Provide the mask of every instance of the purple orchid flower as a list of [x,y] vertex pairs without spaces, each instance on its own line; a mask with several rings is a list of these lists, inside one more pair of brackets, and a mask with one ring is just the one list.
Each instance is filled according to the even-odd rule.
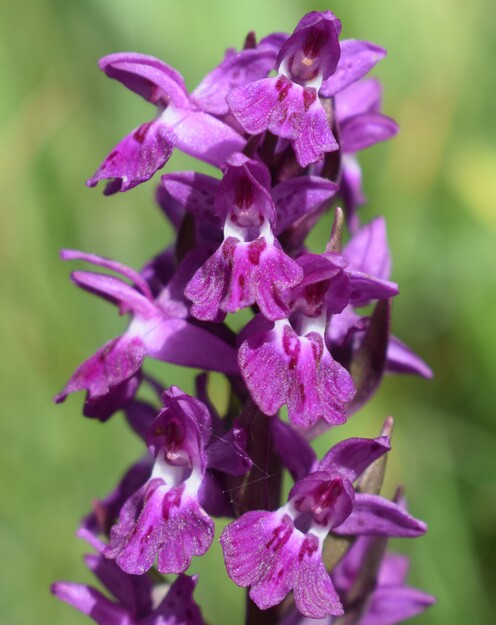
[[181,574],[170,587],[164,586],[161,593],[163,597],[157,605],[152,594],[156,596],[159,588],[154,586],[150,577],[146,575],[140,576],[126,574],[112,561],[104,557],[101,553],[104,547],[103,543],[94,542],[93,545],[101,552],[97,554],[85,555],[85,563],[88,568],[117,601],[112,600],[98,590],[88,585],[66,582],[56,582],[51,587],[52,593],[59,599],[71,605],[94,620],[99,625],[204,625],[200,609],[192,597],[198,580],[198,576],[189,577]]
[[315,618],[343,614],[342,604],[322,561],[323,542],[330,531],[343,535],[401,536],[414,537],[426,532],[425,524],[409,515],[402,507],[379,496],[355,492],[353,484],[370,464],[390,450],[389,437],[382,436],[375,439],[349,439],[335,445],[309,474],[295,484],[289,494],[288,503],[274,512],[264,511],[252,511],[245,514],[225,528],[220,538],[228,574],[236,584],[250,588],[250,596],[259,608],[266,609],[279,603],[293,589],[297,609],[305,616]]
[[372,276],[356,268],[349,268],[343,256],[334,252],[328,252],[321,255],[305,254],[297,259],[304,272],[304,278],[291,294],[291,314],[288,319],[277,321],[273,324],[258,320],[247,326],[244,333],[246,338],[240,347],[238,356],[241,372],[253,398],[262,411],[269,415],[274,414],[283,404],[287,403],[289,420],[295,425],[305,428],[311,427],[320,419],[333,426],[346,421],[346,405],[353,399],[355,388],[350,374],[343,366],[334,360],[325,344],[326,327],[330,316],[338,317],[349,302],[359,306],[369,299],[380,299],[390,297],[398,292],[396,284]]
[[323,13],[312,12],[302,18],[292,34],[285,42],[279,52],[276,64],[278,76],[254,81],[232,89],[226,98],[231,111],[246,132],[253,134],[259,134],[267,130],[280,137],[292,141],[299,165],[304,167],[321,159],[326,152],[337,150],[338,145],[330,129],[325,112],[317,97],[321,82],[336,70],[340,54],[338,38],[342,25],[329,10]]
[[340,46],[338,39],[341,29],[341,23],[330,11],[309,13],[302,18],[289,38],[285,40],[279,52],[275,66],[278,76],[271,78],[264,78],[235,87],[229,92],[226,99],[233,114],[244,130],[253,135],[268,130],[282,139],[291,141],[298,163],[302,167],[320,161],[326,153],[337,150],[339,146],[332,132],[326,112],[318,96],[330,98],[366,74],[385,54],[385,50],[367,42],[346,39]]
[[[284,317],[288,311],[287,301],[290,289],[301,281],[302,271],[298,264],[284,253],[273,233],[272,226],[276,217],[275,206],[270,194],[270,176],[266,166],[237,153],[229,159],[224,170],[224,177],[218,185],[215,195],[215,213],[224,230],[224,241],[215,253],[199,268],[186,287],[185,294],[192,302],[191,313],[201,320],[217,320],[229,312],[233,312],[256,303],[267,318],[276,319]],[[211,190],[215,183],[209,182]]]
[[[188,568],[193,555],[203,555],[209,548],[213,538],[214,524],[208,513],[219,515],[232,515],[232,511],[215,477],[216,471],[243,476],[251,467],[252,463],[245,451],[246,433],[235,423],[231,430],[222,435],[213,433],[211,416],[207,407],[200,401],[187,395],[176,387],[172,387],[162,395],[164,407],[150,425],[146,434],[146,442],[155,462],[150,472],[137,474],[137,468],[127,474],[127,485],[123,483],[106,501],[106,511],[114,510],[117,499],[121,505],[119,521],[110,531],[110,543],[105,552],[106,557],[113,558],[126,573],[141,574],[151,567],[158,555],[158,570],[163,573],[182,573]],[[96,515],[92,514],[85,521],[84,528],[94,533]],[[126,487],[130,482],[146,478],[133,493]],[[129,496],[124,504],[123,494]]]
[[243,148],[245,141],[233,128],[201,109],[188,94],[183,78],[177,71],[165,63],[153,57],[134,53],[117,53],[102,58],[99,63],[100,68],[108,76],[121,82],[125,86],[156,106],[158,114],[155,119],[140,126],[118,144],[106,158],[92,177],[88,180],[87,185],[93,188],[101,179],[111,179],[104,190],[107,195],[128,190],[147,180],[168,161],[175,147],[195,157],[217,166],[224,162],[230,154]]
[[110,533],[110,543],[105,552],[106,556],[115,560],[121,569],[128,573],[141,575],[151,567],[158,554],[158,570],[163,573],[183,573],[188,567],[193,555],[201,555],[207,551],[213,539],[214,523],[200,505],[198,495],[207,467],[206,446],[210,436],[210,416],[208,410],[201,402],[185,394],[175,386],[163,394],[164,406],[148,430],[147,445],[156,460],[151,475],[146,484],[130,497],[121,509],[119,523],[113,527]]
[[[135,287],[113,276],[84,271],[74,271],[71,278],[78,286],[117,304],[121,313],[131,313],[132,320],[127,330],[122,336],[112,340],[78,368],[62,392],[55,397],[56,403],[64,401],[68,394],[83,389],[87,391],[87,414],[106,418],[131,398],[136,390],[135,377],[139,372],[145,356],[155,359],[186,366],[217,370],[232,374],[237,372],[236,356],[233,347],[204,327],[190,319],[188,302],[183,297],[184,286],[197,268],[199,261],[195,251],[186,257],[166,287],[154,298],[147,282],[140,274],[118,263],[97,256],[65,249],[61,255],[64,260],[83,260],[104,268],[116,271],[133,282]],[[110,397],[112,410],[94,410],[92,405]]]
[[219,248],[196,273],[186,287],[185,294],[193,302],[191,313],[201,320],[220,320],[225,314],[256,303],[268,319],[284,318],[289,312],[287,301],[290,288],[299,282],[302,275],[300,267],[284,253],[275,237],[304,215],[310,214],[332,198],[338,188],[334,183],[314,176],[306,176],[283,182],[270,189],[270,174],[265,166],[237,153],[229,159],[224,170],[224,178],[220,181],[205,175],[192,172],[184,172],[162,176],[158,195],[162,208],[178,213],[178,207],[196,217],[197,233],[209,233],[201,240],[214,241],[213,229],[223,229],[224,239]]

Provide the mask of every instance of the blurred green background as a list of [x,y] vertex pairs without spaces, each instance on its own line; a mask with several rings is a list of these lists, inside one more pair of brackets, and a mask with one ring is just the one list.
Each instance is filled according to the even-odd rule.
[[[249,28],[261,36],[277,30],[291,31],[304,12],[330,8],[342,19],[345,37],[368,39],[387,47],[389,55],[375,72],[385,83],[385,112],[399,121],[402,132],[393,142],[370,149],[361,159],[369,203],[363,217],[387,216],[395,279],[403,292],[394,305],[394,333],[414,348],[433,368],[437,377],[429,382],[409,377],[389,377],[369,406],[325,442],[351,434],[375,435],[387,413],[397,418],[386,493],[390,496],[397,482],[406,483],[411,512],[429,522],[430,531],[423,539],[394,545],[413,556],[410,582],[438,596],[438,605],[416,621],[419,625],[494,624],[496,496],[496,438],[495,415],[496,217],[495,208],[496,146],[493,85],[496,48],[496,8],[493,0],[337,1],[333,3],[276,0],[268,1],[44,0],[36,2],[0,4],[0,65],[1,69],[0,132],[2,304],[0,308],[2,409],[0,470],[2,494],[0,505],[0,622],[11,625],[84,623],[88,620],[49,595],[48,586],[53,579],[90,580],[79,558],[86,548],[72,537],[92,498],[104,495],[141,451],[138,441],[124,429],[120,415],[104,426],[80,417],[81,394],[57,407],[50,402],[77,365],[127,324],[112,308],[73,287],[68,280],[69,267],[57,259],[60,247],[71,247],[102,254],[138,267],[170,240],[170,232],[152,202],[153,183],[107,199],[83,183],[119,139],[154,114],[151,106],[98,72],[97,58],[111,52],[133,50],[159,56],[182,72],[190,89],[220,60],[226,47],[240,46]],[[206,559],[196,560],[192,569],[211,572],[200,580],[197,595],[211,624],[241,623],[242,592],[227,580],[216,545]],[[191,372],[165,365],[157,367],[167,381],[191,389]],[[196,167],[192,160],[176,154],[166,169]]]

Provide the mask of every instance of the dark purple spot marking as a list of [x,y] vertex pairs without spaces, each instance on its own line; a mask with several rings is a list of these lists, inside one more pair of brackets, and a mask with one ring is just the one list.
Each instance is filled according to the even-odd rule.
[[318,334],[314,333],[312,337],[311,344],[312,353],[317,365],[319,363],[322,357],[323,353],[323,343],[322,339]]
[[143,124],[133,133],[133,135],[134,139],[141,145],[144,141],[146,137],[148,131],[152,123],[153,122],[148,122]]
[[311,557],[318,549],[318,541],[312,536],[306,537],[301,546],[300,550],[298,554],[298,559],[300,563],[305,556]]
[[339,497],[343,492],[343,487],[341,478],[335,478],[329,481],[321,482],[315,489],[313,493],[313,498],[315,503],[315,507],[325,508],[329,508],[333,507]]
[[305,110],[308,111],[311,105],[315,102],[317,97],[317,93],[315,89],[313,88],[305,88],[303,92],[303,101]]
[[285,325],[283,333],[283,348],[286,354],[291,357],[288,366],[289,370],[294,370],[296,367],[301,349],[300,343],[296,335],[290,326]]
[[248,251],[248,259],[250,263],[256,266],[259,265],[261,255],[267,246],[267,244],[264,238],[262,236],[249,244]]
[[229,265],[232,265],[234,257],[235,250],[237,242],[238,241],[230,236],[224,243],[222,250],[223,257],[227,261]]
[[281,525],[277,526],[273,531],[271,537],[265,546],[268,549],[272,548],[273,552],[279,552],[282,548],[288,541],[292,534],[293,530],[293,525],[288,516],[283,517]]
[[108,155],[106,161],[109,163],[113,161],[117,156],[119,152],[117,151],[119,150],[114,150]]
[[284,76],[280,76],[277,81],[275,86],[277,91],[279,91],[278,99],[280,103],[287,97],[289,90],[292,86],[292,82],[285,77]]
[[168,521],[171,515],[173,508],[180,508],[181,500],[184,489],[184,482],[176,487],[167,492],[163,499],[162,504],[162,514],[164,521]]

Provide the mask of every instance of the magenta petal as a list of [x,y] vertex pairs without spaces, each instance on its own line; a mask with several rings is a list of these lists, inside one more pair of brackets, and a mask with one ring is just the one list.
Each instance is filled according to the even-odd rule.
[[184,292],[185,296],[192,301],[191,314],[198,319],[210,321],[217,321],[222,320],[225,315],[219,310],[220,304],[224,296],[227,286],[227,282],[229,278],[229,269],[225,258],[224,249],[226,242],[199,268],[187,285]]
[[164,625],[168,624],[187,625],[203,625],[204,623],[200,609],[193,598],[193,593],[197,583],[198,576],[190,577],[186,575],[180,575],[171,586],[167,594],[151,615],[149,619],[143,621],[141,625]]
[[249,83],[232,89],[228,94],[226,99],[231,111],[246,132],[255,135],[263,132],[269,128],[274,114],[273,111],[279,101],[280,93],[276,86],[279,80],[281,85],[287,85],[286,92],[291,88],[292,84],[290,81],[282,77],[264,79]]
[[226,568],[230,578],[239,586],[249,586],[257,581],[264,573],[265,568],[263,560],[270,557],[273,552],[266,552],[264,540],[279,523],[279,519],[274,513],[266,511],[251,511],[243,515],[224,529],[221,535],[220,541],[223,551]]
[[182,573],[188,568],[193,556],[203,555],[209,548],[214,536],[214,523],[193,498],[185,492],[185,483],[169,489],[160,479],[152,479],[142,491],[138,491],[123,507],[119,524],[112,528],[110,544],[106,552],[106,556],[114,558],[122,570],[128,573],[140,575],[150,569],[158,554],[158,570],[163,573]]
[[257,48],[244,50],[236,53],[228,53],[222,63],[209,73],[205,77],[192,93],[191,97],[200,105],[203,110],[216,115],[225,115],[230,111],[225,99],[229,89],[266,77],[275,64],[278,50],[272,46],[260,44]]
[[381,586],[387,586],[405,584],[410,564],[408,557],[402,554],[394,553],[386,553],[380,566],[378,578],[378,584]]
[[380,142],[385,141],[393,137],[399,132],[399,128],[396,122],[388,117],[378,113],[369,113],[367,114],[357,115],[348,119],[340,126],[341,136],[341,147],[344,153],[353,153],[368,148]]
[[351,85],[341,92],[335,98],[335,109],[336,119],[339,125],[352,117],[367,113],[380,113],[382,94],[382,86],[379,80],[375,78],[369,78],[357,82]]
[[51,587],[52,593],[60,599],[71,605],[94,620],[99,625],[129,625],[129,615],[128,611],[117,605],[105,597],[102,593],[95,589],[85,585],[67,582],[56,582]]
[[407,346],[397,338],[392,336],[389,340],[387,351],[386,372],[392,373],[413,374],[419,375],[425,378],[429,379],[433,377],[433,373],[426,363]]
[[346,420],[345,406],[354,397],[355,389],[350,373],[332,358],[319,334],[311,333],[299,341],[301,351],[298,355],[292,382],[289,387],[288,408],[288,415],[291,421],[296,425],[307,428],[314,424],[320,418],[332,425],[343,424]]
[[349,85],[366,75],[380,60],[386,56],[386,50],[369,42],[351,39],[340,41],[341,55],[335,71],[330,77],[323,81],[319,94],[323,97],[332,97]]
[[219,318],[219,309],[225,312],[233,312],[256,303],[266,318],[271,319],[284,318],[289,312],[288,304],[290,289],[298,283],[302,276],[302,271],[298,264],[277,247],[267,244],[265,238],[261,237],[249,243],[242,243],[230,236],[215,253],[196,273],[188,284],[184,294],[194,302],[190,310],[195,317],[205,320],[213,320]]
[[267,414],[274,414],[281,405],[287,402],[289,418],[293,424],[303,427],[310,427],[320,418],[333,425],[346,422],[345,406],[353,397],[355,390],[350,374],[339,364],[333,360],[323,343],[322,338],[316,332],[300,338],[288,323],[268,332],[252,335],[241,345],[238,356],[242,375],[255,402]]
[[[262,247],[259,239],[248,245],[247,261],[253,266],[251,279],[247,274],[246,279],[250,279],[250,290],[254,289],[253,299],[258,305],[263,315],[270,320],[285,318],[289,312],[289,299],[291,287],[295,287],[303,277],[303,273],[299,265],[275,245],[264,246],[259,256],[259,251]],[[230,285],[236,285],[236,264],[233,269],[233,278]],[[238,276],[243,275],[243,268],[240,263]],[[232,309],[225,304],[225,309],[232,313]]]
[[280,183],[272,189],[272,197],[276,206],[276,222],[274,228],[274,232],[277,236],[298,219],[316,210],[329,201],[336,193],[338,189],[338,185],[328,180],[314,176],[301,176]]
[[229,125],[207,113],[191,110],[177,123],[173,124],[171,128],[175,137],[175,145],[185,153],[219,167],[227,160],[232,153],[242,151],[246,143],[245,139]]
[[292,556],[286,553],[294,546],[291,538],[295,531],[292,521],[287,515],[281,518],[278,514],[264,511],[253,511],[245,514],[225,528],[220,537],[226,567],[229,577],[239,586],[251,586],[250,596],[261,609],[266,609],[281,602],[291,589],[295,582],[294,559],[298,552]]
[[335,314],[341,313],[348,303],[350,298],[350,282],[348,273],[344,271],[347,265],[346,260],[339,254],[332,252],[321,254],[305,253],[298,257],[297,261],[304,271],[304,277],[298,286],[292,292],[292,300],[294,309],[309,317],[319,316],[323,313]]
[[298,163],[302,168],[323,159],[326,153],[338,150],[339,146],[330,129],[326,114],[317,97],[314,98],[312,89],[305,89],[303,98],[304,102],[305,112],[299,121],[298,132],[297,138],[293,145]]
[[156,308],[150,300],[135,289],[125,282],[113,276],[85,271],[74,271],[71,275],[71,279],[78,286],[91,293],[98,295],[103,298],[114,303],[119,306],[122,312],[132,312],[144,318],[152,318],[156,313]]
[[268,415],[273,415],[286,401],[289,390],[289,378],[287,368],[287,360],[284,353],[278,348],[278,332],[273,329],[267,332],[259,333],[250,336],[242,344],[238,353],[239,364],[243,377],[253,399],[263,412]]
[[124,336],[110,341],[106,344],[78,368],[62,391],[54,398],[57,403],[64,401],[68,394],[81,390],[86,390],[88,394],[88,399],[93,400],[103,396],[116,386],[125,382],[135,374],[141,366],[145,355],[145,348],[142,341],[138,337],[128,338]]
[[157,317],[144,324],[139,323],[132,331],[144,336],[146,343],[147,355],[151,358],[184,366],[223,372],[223,373],[234,374],[238,373],[235,349],[207,328],[182,319],[158,318]]
[[366,535],[400,537],[416,537],[426,533],[427,527],[425,523],[413,517],[397,504],[375,495],[357,493],[352,514],[338,527],[334,529],[335,533],[346,535]]
[[84,401],[83,410],[84,416],[98,419],[103,422],[109,419],[114,413],[123,408],[134,398],[141,382],[140,370],[130,378],[126,382],[113,387],[104,395],[92,399],[87,396]]
[[247,437],[247,430],[241,426],[235,421],[232,428],[225,434],[222,437],[216,436],[211,444],[207,447],[208,465],[209,469],[213,469],[233,475],[241,476],[246,474],[253,465],[253,463],[246,451]]
[[349,271],[348,274],[350,281],[351,291],[349,301],[353,306],[363,306],[369,304],[371,300],[388,299],[399,294],[399,289],[396,283],[384,280],[379,280],[369,274],[360,272]]
[[281,602],[292,588],[295,592],[295,597],[298,609],[305,615],[314,618],[320,618],[329,614],[342,614],[342,608],[329,576],[321,562],[321,547],[317,538],[311,534],[305,535],[296,530],[290,517],[276,513],[258,511],[247,513],[226,527],[222,533],[220,540],[223,549],[226,568],[231,579],[240,586],[251,586],[250,596],[259,608],[266,609]]
[[380,587],[373,593],[362,620],[360,621],[361,625],[395,625],[416,616],[435,603],[435,598],[417,589],[403,586],[395,587]]
[[[277,61],[277,68],[283,61],[287,62],[288,68],[293,77],[304,81],[312,77],[307,75],[309,71],[308,64],[310,63],[310,74],[320,73],[325,80],[335,71],[339,60],[341,51],[338,39],[341,29],[341,23],[331,11],[313,11],[306,14],[298,23],[292,35],[285,41],[280,50]],[[300,62],[303,56],[304,61]]]
[[99,554],[95,555],[85,555],[85,562],[87,567],[112,594],[130,614],[137,616],[150,613],[152,609],[151,593],[153,588],[152,580],[147,576],[130,576],[126,574],[118,567],[114,561],[110,560]]
[[120,191],[126,191],[150,179],[156,171],[163,167],[171,156],[175,142],[175,137],[160,119],[143,124],[122,140],[106,158],[92,177],[85,183],[90,187],[95,187],[100,180],[111,179],[104,192],[107,196]]
[[95,265],[121,274],[135,284],[145,297],[151,300],[153,297],[146,279],[138,272],[117,261],[99,256],[94,254],[85,253],[78,250],[62,249],[60,253],[61,260],[81,260]]
[[[193,556],[200,556],[207,552],[213,540],[215,528],[214,523],[195,499],[187,498],[181,503],[181,508],[176,511],[175,504],[171,505],[169,509],[169,516],[165,521],[163,532],[163,541],[158,556],[158,570],[162,573],[183,573],[189,566]],[[166,510],[164,506],[164,519]]]
[[302,87],[283,76],[253,82],[236,88],[230,91],[227,97],[227,101],[234,115],[245,130],[251,134],[259,134],[267,129],[279,137],[292,140],[299,166],[304,167],[321,159],[326,152],[337,150],[338,145],[330,129],[325,112],[318,99],[315,89]]
[[137,53],[117,53],[103,57],[99,62],[100,69],[105,72],[107,76],[120,82],[129,89],[141,96],[146,100],[163,108],[171,101],[178,107],[185,107],[189,104],[187,92],[182,75],[173,68],[155,57]]
[[346,477],[353,483],[364,471],[367,467],[390,450],[390,446],[389,437],[383,436],[375,439],[355,438],[346,439],[333,447],[331,449],[320,462],[317,469],[321,471],[337,472]]
[[215,209],[223,224],[227,220],[236,227],[245,228],[255,228],[259,230],[264,223],[273,223],[275,216],[275,207],[269,191],[271,184],[271,179],[269,170],[263,163],[254,161],[239,153],[235,153],[229,158],[224,167],[224,177],[220,182],[215,200]]
[[357,231],[343,250],[343,255],[349,263],[351,269],[372,275],[383,280],[388,280],[390,276],[391,266],[390,252],[387,241],[386,223],[384,217],[377,217]]
[[317,619],[322,618],[329,614],[337,616],[343,614],[343,608],[338,595],[320,557],[314,556],[310,558],[304,559],[299,568],[298,575],[298,581],[294,591],[296,606],[299,611],[304,615],[313,619]]
[[221,228],[223,224],[215,212],[214,205],[215,194],[218,188],[219,184],[218,180],[207,175],[192,171],[186,171],[162,175],[160,186],[161,195],[160,196],[161,202],[166,203],[175,202],[183,209],[190,213],[203,219],[216,227]]
[[341,474],[318,470],[311,473],[295,484],[288,495],[288,499],[299,513],[310,515],[313,523],[328,530],[341,525],[344,520],[352,513],[355,493],[352,483]]

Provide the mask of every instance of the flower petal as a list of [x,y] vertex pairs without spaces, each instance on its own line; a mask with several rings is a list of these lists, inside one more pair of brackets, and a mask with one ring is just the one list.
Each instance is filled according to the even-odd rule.
[[81,390],[87,390],[89,400],[96,400],[131,378],[140,368],[145,355],[145,348],[142,341],[137,337],[128,338],[124,336],[112,340],[107,343],[77,369],[63,390],[54,398],[56,403],[64,402],[68,394]]
[[86,585],[67,582],[58,582],[51,585],[51,592],[60,599],[71,605],[94,620],[99,625],[129,625],[129,614],[126,610],[107,599],[102,593],[95,589]]
[[83,252],[78,250],[62,249],[60,253],[61,260],[81,260],[95,265],[121,274],[135,284],[138,289],[151,301],[153,297],[146,279],[138,272],[117,261],[96,255]]
[[276,208],[276,222],[274,228],[274,234],[279,235],[299,218],[316,210],[323,204],[329,201],[336,193],[338,189],[338,185],[331,181],[315,176],[301,176],[296,178],[290,179],[276,185],[272,190],[272,195]]
[[390,450],[389,436],[382,436],[374,439],[358,438],[353,438],[347,439],[337,444],[330,449],[320,462],[317,469],[321,471],[337,472],[346,477],[353,483],[364,471],[367,467]]
[[389,587],[379,588],[373,593],[365,613],[362,620],[360,621],[361,625],[395,625],[416,616],[435,603],[435,598],[417,589],[408,587],[399,586],[397,587]]
[[352,153],[363,150],[376,144],[387,140],[395,136],[399,131],[399,127],[395,121],[384,115],[377,113],[367,113],[352,117],[347,120],[340,126],[341,136],[341,149],[347,153]]
[[347,120],[355,116],[366,113],[380,113],[382,94],[382,86],[379,80],[375,78],[368,78],[357,82],[351,85],[341,92],[335,98],[335,113],[338,124],[341,124]]
[[244,129],[251,134],[259,134],[267,129],[277,136],[292,140],[299,166],[304,167],[323,158],[324,154],[338,149],[338,145],[330,129],[325,112],[318,99],[315,89],[302,87],[292,82],[284,76],[278,76],[257,81],[232,89],[227,96],[227,101],[233,114]]
[[419,375],[425,378],[429,379],[433,377],[433,373],[426,363],[407,346],[393,335],[389,340],[387,351],[386,372],[394,373],[413,374]]
[[167,487],[161,479],[155,478],[128,500],[122,510],[119,524],[112,528],[110,544],[105,553],[108,557],[114,558],[122,570],[128,573],[140,575],[150,569],[158,554],[158,570],[162,573],[182,573],[188,568],[194,555],[203,555],[209,548],[214,536],[214,523],[199,505],[197,501],[185,491],[185,482],[173,488]]
[[340,42],[341,54],[338,64],[334,73],[324,80],[319,92],[322,97],[330,97],[334,96],[348,86],[364,76],[387,54],[386,50],[372,43],[365,41],[349,39]]
[[191,110],[177,122],[170,125],[175,137],[175,145],[185,153],[211,164],[219,167],[235,152],[239,152],[244,149],[246,141],[237,131],[227,124],[205,112]]
[[397,537],[416,537],[426,533],[427,527],[425,523],[413,517],[397,504],[376,495],[356,493],[354,509],[350,516],[338,527],[333,530],[337,533],[343,535],[367,535]]
[[95,187],[100,180],[111,179],[104,191],[104,195],[110,195],[120,191],[127,191],[151,178],[157,170],[161,169],[170,158],[175,144],[174,134],[163,123],[160,118],[154,121],[143,124],[119,142],[105,159],[92,177],[86,183],[88,187]]
[[251,82],[258,79],[265,78],[275,64],[277,56],[277,49],[268,45],[260,45],[253,49],[248,49],[237,52],[228,52],[222,62],[204,78],[190,96],[200,105],[203,110],[216,115],[225,115],[230,111],[226,101],[226,95],[231,88]]
[[349,263],[351,269],[371,275],[382,280],[389,280],[391,269],[391,262],[390,253],[387,241],[386,224],[384,217],[377,217],[357,231],[343,250],[343,255]]
[[99,62],[100,69],[108,76],[120,82],[129,89],[141,96],[146,100],[163,108],[171,101],[177,106],[182,107],[188,106],[188,97],[184,80],[179,72],[164,62],[154,57],[137,53],[117,53],[103,57]]
[[218,180],[207,175],[192,171],[167,174],[162,176],[160,186],[160,196],[161,202],[166,203],[175,202],[184,210],[207,221],[212,225],[220,229],[223,225],[215,212],[214,205],[215,194],[218,188],[219,184]]

